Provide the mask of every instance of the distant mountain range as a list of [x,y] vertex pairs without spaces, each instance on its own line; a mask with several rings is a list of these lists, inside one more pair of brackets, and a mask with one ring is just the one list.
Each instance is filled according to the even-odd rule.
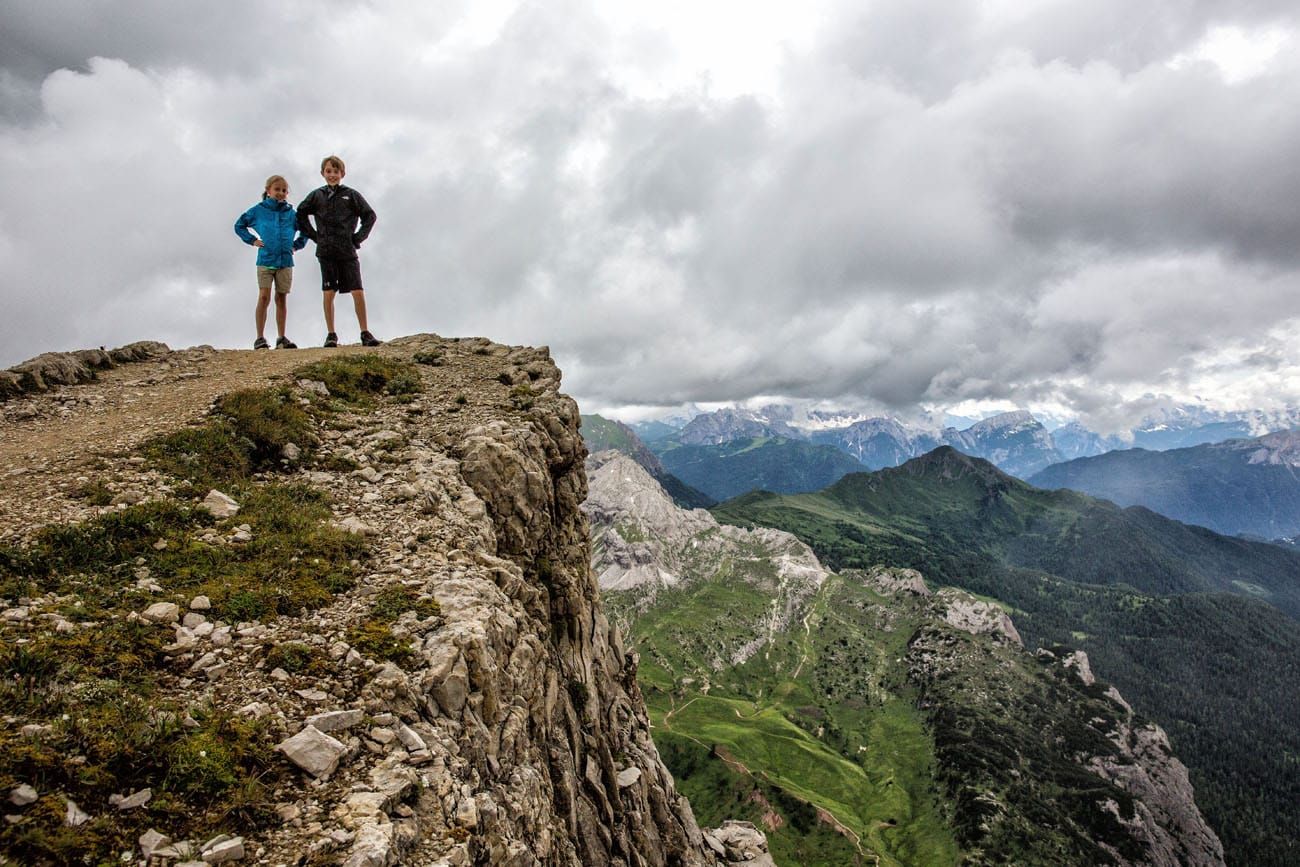
[[[660,437],[651,446],[662,460],[671,446],[722,446],[739,441],[769,439],[791,442],[806,440],[819,445],[830,446],[851,457],[868,470],[894,466],[946,444],[966,453],[985,458],[1016,475],[1028,475],[1065,458],[1054,446],[1050,432],[1027,411],[1008,412],[985,419],[962,431],[950,427],[932,431],[910,426],[891,418],[858,418],[845,425],[836,425],[846,417],[819,416],[803,427],[794,426],[787,407],[769,407],[759,411],[723,409],[695,417],[672,437]],[[804,487],[797,490],[809,491],[817,488]],[[768,485],[768,489],[790,491]]]
[[1068,488],[1113,501],[1121,506],[1140,505],[1182,522],[1206,527],[1221,533],[1273,539],[1300,535],[1300,431],[1284,431],[1260,437],[1163,451],[1136,449],[1114,451],[1050,466],[1029,478],[1030,483],[1043,488]]
[[866,467],[837,448],[783,437],[759,435],[728,440],[721,444],[707,445],[679,444],[671,440],[661,440],[654,443],[658,458],[668,470],[689,485],[720,501],[754,490],[767,490],[784,493],[794,493],[818,490],[850,473],[863,471]]
[[828,568],[912,567],[939,584],[955,585],[1000,600],[1013,610],[1017,628],[1029,645],[1080,647],[1131,702],[1167,728],[1176,751],[1190,766],[1200,805],[1225,844],[1228,863],[1281,866],[1300,863],[1300,769],[1292,758],[1300,752],[1300,683],[1300,555],[1293,549],[1228,537],[1171,520],[1142,507],[1123,508],[1070,490],[1039,490],[985,462],[944,446],[899,467],[848,476],[821,492],[795,495],[751,493],[713,508],[720,521],[738,526],[782,528],[806,542]]
[[833,446],[873,470],[895,466],[942,445],[988,460],[1006,472],[1025,479],[1053,464],[1135,447],[1162,450],[1224,441],[1231,438],[1254,437],[1300,426],[1300,408],[1275,411],[1219,412],[1196,406],[1181,406],[1160,410],[1139,425],[1120,434],[1102,435],[1074,421],[1050,430],[1027,410],[999,414],[960,428],[938,424],[917,424],[893,417],[826,411],[797,412],[792,406],[777,404],[755,409],[725,408],[710,412],[687,413],[665,420],[638,423],[632,427],[659,455],[671,445],[722,445],[739,439],[780,438]]

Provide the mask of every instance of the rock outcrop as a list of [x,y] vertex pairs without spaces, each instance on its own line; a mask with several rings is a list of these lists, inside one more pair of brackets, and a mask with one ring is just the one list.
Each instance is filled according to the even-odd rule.
[[0,400],[31,392],[45,392],[54,387],[89,382],[96,378],[99,371],[113,368],[121,364],[157,359],[169,353],[167,345],[154,341],[141,341],[111,350],[89,349],[66,353],[45,353],[0,372]]
[[[424,393],[351,414],[320,431],[315,463],[295,468],[298,452],[282,461],[293,480],[329,493],[338,526],[370,541],[372,552],[358,585],[317,610],[260,622],[224,622],[205,596],[165,602],[129,619],[169,633],[168,666],[158,677],[159,697],[183,706],[197,699],[225,714],[268,722],[286,780],[273,791],[280,823],[259,833],[174,843],[165,826],[141,836],[138,853],[164,864],[187,857],[275,864],[418,865],[619,865],[645,867],[767,863],[762,835],[739,827],[703,834],[656,752],[636,678],[636,660],[603,612],[590,568],[588,524],[580,508],[587,491],[577,406],[559,391],[559,375],[546,350],[424,335],[392,342],[378,350],[382,358],[416,361]],[[124,493],[108,512],[172,496],[172,483],[135,456],[103,456],[104,484]],[[394,590],[428,603],[434,614],[406,611],[381,635],[396,651],[387,660],[356,639],[376,599]],[[5,637],[93,626],[45,616],[69,599],[52,594],[25,598]],[[309,677],[265,663],[271,650],[299,646],[328,660],[323,672]],[[257,543],[241,508],[196,540],[210,546]],[[322,383],[305,380],[292,385],[290,399],[303,403],[321,395]],[[144,592],[166,593],[145,567],[125,574]],[[40,364],[28,371],[49,386],[59,365]],[[26,724],[22,736],[42,737],[52,728]],[[249,364],[247,353],[214,353],[212,366],[232,354]],[[103,804],[82,803],[88,815],[102,814]]]
[[801,614],[809,599],[828,574],[811,550],[791,534],[769,528],[745,529],[721,524],[704,509],[685,510],[676,505],[654,478],[630,457],[610,450],[590,456],[587,464],[592,483],[584,508],[592,524],[592,568],[603,590],[635,593],[639,609],[652,606],[659,590],[724,572],[744,576],[773,598],[761,621],[750,624],[751,640],[734,649],[719,664],[740,665],[775,635],[785,630]]

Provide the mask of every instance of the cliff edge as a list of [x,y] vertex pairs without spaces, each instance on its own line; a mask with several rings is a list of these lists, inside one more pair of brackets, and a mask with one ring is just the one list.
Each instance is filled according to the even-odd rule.
[[[21,863],[41,863],[57,851],[147,863],[241,860],[270,864],[708,865],[770,862],[761,835],[740,824],[703,834],[656,752],[635,675],[636,661],[602,611],[590,562],[580,419],[546,350],[419,334],[378,348],[263,352],[153,349],[142,358],[15,395],[0,408],[3,454],[0,648],[7,678],[25,677],[26,697],[7,704],[0,744],[11,757],[0,765],[7,820],[0,850]],[[87,732],[91,714],[110,711],[96,696],[116,689],[115,707],[131,706],[148,742],[136,768],[114,766]],[[225,430],[234,470],[209,468],[204,447]],[[127,665],[105,668],[116,635],[145,648]],[[275,440],[267,426],[271,417],[295,432],[291,441]],[[89,644],[107,652],[68,662]],[[288,526],[315,510],[320,523]],[[221,755],[230,766],[204,771]]]

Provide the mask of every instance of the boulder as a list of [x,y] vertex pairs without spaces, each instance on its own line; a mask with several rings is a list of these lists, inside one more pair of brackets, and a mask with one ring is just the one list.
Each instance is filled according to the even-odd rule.
[[346,746],[336,739],[324,733],[309,724],[300,732],[277,745],[276,749],[284,754],[288,759],[314,777],[319,778],[330,776],[337,767],[341,758],[347,751]]

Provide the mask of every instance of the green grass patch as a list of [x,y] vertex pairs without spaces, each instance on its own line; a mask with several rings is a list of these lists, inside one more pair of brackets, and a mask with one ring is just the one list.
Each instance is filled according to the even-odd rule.
[[718,751],[686,737],[669,732],[655,732],[655,742],[664,761],[671,769],[679,791],[689,798],[700,827],[716,827],[729,818],[749,821],[766,832],[770,851],[777,864],[807,867],[842,867],[871,861],[860,856],[851,840],[820,820],[815,806],[792,795],[763,777],[743,773],[726,761]]
[[509,394],[510,403],[515,409],[523,411],[532,408],[541,392],[534,389],[528,384],[522,383],[512,387]]
[[0,543],[0,598],[15,603],[18,599],[32,595],[37,592],[37,586],[32,576],[33,570],[28,554],[22,549]]
[[351,589],[356,580],[352,561],[364,558],[367,548],[364,538],[333,527],[327,498],[322,492],[301,484],[261,485],[246,492],[240,512],[230,521],[250,524],[253,540],[245,544],[214,546],[199,542],[191,543],[197,550],[178,557],[175,564],[164,563],[159,578],[162,585],[209,596],[216,612],[232,620],[264,619],[280,614],[296,615],[328,603],[335,594]]
[[143,453],[158,470],[191,482],[200,497],[208,488],[224,486],[231,480],[246,478],[254,471],[249,452],[228,420],[210,420],[201,427],[184,428],[151,441],[143,447]]
[[295,377],[323,382],[329,390],[331,397],[353,406],[363,407],[372,405],[376,397],[414,395],[422,389],[417,368],[412,364],[368,354],[343,357],[313,363],[297,369],[294,373]]
[[[606,594],[608,608],[632,623],[632,639],[643,660],[637,674],[655,727],[654,736],[684,792],[697,792],[692,774],[704,773],[699,792],[722,785],[730,802],[759,795],[788,823],[768,836],[785,864],[874,864],[958,864],[961,854],[937,798],[934,745],[897,663],[916,624],[859,582],[832,576],[821,585],[802,620],[772,634],[772,640],[739,665],[732,661],[735,651],[766,631],[778,577],[763,552],[742,550],[730,557],[695,564],[697,579],[677,589],[662,589],[649,611],[634,611],[635,595]],[[706,761],[677,762],[688,748],[673,750],[672,737],[703,747]],[[825,810],[852,832],[845,837],[816,819],[816,809]],[[740,785],[732,777],[720,755],[747,768],[751,782]],[[850,839],[858,837],[863,855]]]
[[69,493],[72,497],[85,500],[91,505],[103,507],[110,504],[113,499],[113,493],[102,480],[94,480],[80,484]]
[[[20,820],[0,825],[0,851],[23,864],[115,864],[119,853],[133,848],[138,837],[151,827],[163,827],[176,837],[204,838],[216,832],[250,833],[269,826],[274,816],[269,788],[283,771],[273,759],[271,739],[264,724],[196,708],[191,711],[195,726],[184,725],[185,709],[155,704],[140,682],[93,680],[70,684],[60,680],[44,686],[50,697],[47,733],[34,737],[0,731],[0,788],[6,791],[23,782],[34,786],[42,797],[26,808],[10,808]],[[144,808],[120,812],[107,799],[115,794],[127,795],[144,788],[152,788],[153,798]],[[67,828],[63,823],[68,798],[93,818],[80,828]]]
[[[327,496],[312,487],[296,484],[270,484],[231,489],[243,506],[235,517],[219,524],[204,510],[168,501],[149,501],[78,524],[53,526],[41,530],[27,549],[0,552],[0,562],[9,583],[26,582],[28,592],[71,594],[81,601],[84,616],[141,609],[159,598],[134,586],[133,576],[146,575],[180,604],[199,594],[211,597],[214,616],[233,621],[264,619],[280,614],[296,614],[327,604],[335,594],[351,588],[356,580],[352,561],[365,557],[367,546],[362,538],[331,526]],[[224,535],[233,524],[249,524],[254,539],[242,545],[204,539],[202,534],[210,529]]]
[[368,618],[351,628],[347,634],[347,641],[362,654],[372,658],[390,661],[400,665],[408,665],[415,661],[417,655],[410,649],[410,637],[400,638],[394,634],[392,626],[405,612],[414,612],[419,619],[441,616],[441,609],[437,601],[431,597],[421,595],[415,588],[398,585],[392,585],[382,589],[375,595]]
[[445,355],[440,351],[419,351],[414,354],[413,359],[414,363],[430,366],[442,366],[445,362]]
[[389,661],[401,666],[408,665],[414,661],[416,656],[409,646],[409,639],[400,639],[393,634],[390,624],[374,620],[367,620],[348,629],[346,641],[362,655],[375,659]]
[[[172,834],[203,836],[220,829],[237,833],[263,827],[270,817],[267,787],[277,776],[268,735],[263,724],[191,707],[192,725],[183,723],[188,709],[158,698],[158,675],[168,664],[162,649],[171,632],[164,627],[119,619],[81,628],[71,633],[46,633],[0,647],[0,706],[45,729],[32,737],[19,734],[14,726],[0,732],[0,790],[7,791],[22,783],[32,785],[42,796],[36,804],[11,811],[21,820],[0,826],[0,850],[23,864],[109,863],[151,826],[166,827]],[[128,795],[145,787],[153,789],[154,799],[143,809],[121,813],[107,800],[114,794]],[[63,818],[68,797],[94,818],[76,830],[64,828]]]
[[270,669],[280,668],[291,674],[318,676],[322,676],[328,672],[329,666],[327,657],[318,647],[298,642],[289,642],[271,647],[267,652],[266,665]]
[[412,611],[421,619],[441,615],[440,604],[432,597],[420,594],[415,588],[398,585],[391,585],[379,591],[374,597],[371,609],[371,618],[387,623],[395,622],[404,612]]
[[155,468],[191,482],[201,494],[209,487],[220,487],[249,477],[252,473],[280,469],[285,446],[292,444],[309,456],[316,442],[313,418],[299,405],[288,388],[237,390],[219,399],[209,420],[200,426],[186,428],[157,438],[145,444],[142,451]]

